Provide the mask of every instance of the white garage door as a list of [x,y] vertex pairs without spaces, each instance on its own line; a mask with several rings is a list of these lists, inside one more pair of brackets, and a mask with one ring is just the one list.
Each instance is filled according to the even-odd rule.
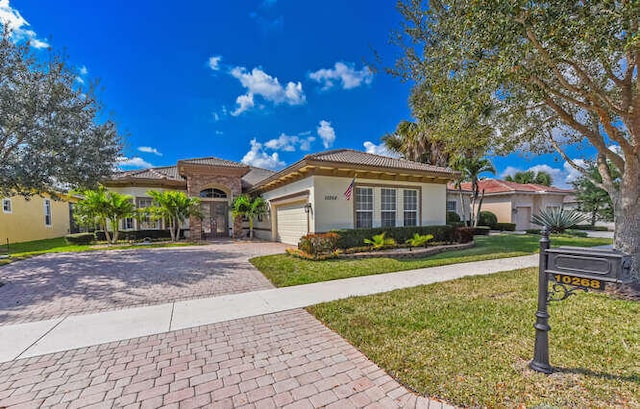
[[300,237],[307,234],[307,215],[304,210],[304,203],[300,203],[296,204],[281,206],[277,208],[277,240],[283,243],[297,245]]

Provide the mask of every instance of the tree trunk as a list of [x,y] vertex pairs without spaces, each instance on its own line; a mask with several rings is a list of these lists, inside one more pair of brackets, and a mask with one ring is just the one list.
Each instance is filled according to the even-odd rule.
[[112,244],[116,244],[118,239],[118,232],[119,234],[118,228],[119,220],[113,220],[111,221],[111,225],[113,232],[112,241]]
[[[612,198],[614,207],[614,248],[623,252],[631,255],[633,259],[632,268],[632,274],[635,281],[640,282],[640,188],[638,176],[632,178],[625,174],[621,182],[619,193]],[[631,170],[627,168],[625,173]]]
[[169,228],[171,239],[174,243],[176,241],[175,238],[175,223],[173,219],[170,219],[169,226]]
[[253,219],[251,218],[249,218],[249,224],[250,234],[249,236],[250,240],[253,240],[254,235],[253,228]]
[[459,196],[461,207],[462,221],[465,225],[466,226],[467,225],[466,220],[466,211],[464,199],[464,195],[463,195],[461,186],[459,184],[458,189]]
[[597,219],[597,215],[598,211],[597,206],[593,211],[592,209],[591,222],[591,226],[594,227],[596,223]]
[[105,239],[109,244],[111,241],[110,235],[108,229],[108,223],[106,219],[104,219],[102,225],[103,223],[103,226],[105,234]]

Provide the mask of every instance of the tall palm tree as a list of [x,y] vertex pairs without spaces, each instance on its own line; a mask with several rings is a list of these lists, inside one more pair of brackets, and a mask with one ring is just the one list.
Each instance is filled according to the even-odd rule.
[[268,208],[267,203],[263,198],[259,196],[252,198],[248,195],[240,195],[234,200],[232,214],[234,218],[244,216],[249,220],[249,226],[250,232],[249,236],[252,240],[254,236],[253,230],[254,219],[261,215],[267,214]]
[[153,206],[148,209],[156,219],[164,219],[168,225],[170,234],[172,241],[178,241],[180,237],[181,226],[185,221],[191,217],[201,218],[200,205],[200,201],[198,198],[188,197],[185,193],[176,191],[155,191],[151,190],[146,193],[153,199]]
[[461,172],[461,177],[463,181],[471,182],[471,186],[472,190],[470,210],[471,214],[471,219],[474,226],[477,226],[481,209],[484,191],[480,192],[479,185],[480,175],[486,172],[495,173],[497,171],[488,159],[475,156],[462,156],[457,158],[453,162],[453,168]]

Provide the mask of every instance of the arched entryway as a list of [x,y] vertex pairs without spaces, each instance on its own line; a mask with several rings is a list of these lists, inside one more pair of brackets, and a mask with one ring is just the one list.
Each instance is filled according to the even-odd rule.
[[227,237],[229,234],[228,227],[229,214],[228,193],[218,188],[209,188],[201,190],[199,195],[201,202],[201,211],[203,218],[201,223],[202,233],[202,238],[206,240],[216,237]]

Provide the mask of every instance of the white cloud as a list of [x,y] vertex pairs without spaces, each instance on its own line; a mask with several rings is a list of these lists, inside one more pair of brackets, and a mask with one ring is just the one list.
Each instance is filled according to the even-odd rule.
[[80,67],[79,70],[80,75],[84,76],[88,74],[88,70],[86,66],[84,66],[84,65]]
[[208,61],[208,65],[211,70],[216,71],[220,70],[220,61],[222,60],[222,56],[211,56]]
[[309,78],[321,84],[323,90],[327,90],[339,84],[341,85],[343,89],[349,89],[356,88],[364,84],[367,85],[371,83],[373,79],[373,72],[366,66],[359,70],[355,69],[354,64],[340,62],[336,62],[334,68],[322,69],[309,74]]
[[236,103],[238,105],[237,109],[231,112],[231,116],[237,116],[246,111],[254,107],[255,105],[253,97],[253,94],[249,93],[249,94],[237,96]]
[[[567,162],[565,162],[562,168],[555,168],[545,164],[536,165],[524,170],[523,169],[511,166],[506,167],[499,177],[503,179],[509,176],[514,176],[516,172],[529,171],[539,172],[542,171],[550,174],[552,178],[553,186],[565,189],[571,189],[572,187],[571,183],[579,177],[581,176],[581,173],[575,169]],[[586,162],[580,158],[573,161],[580,167],[586,167]]]
[[252,139],[250,143],[251,144],[251,148],[242,159],[241,162],[248,165],[268,169],[274,170],[284,166],[285,162],[280,160],[278,153],[276,151],[270,155],[265,152],[262,144],[255,139]]
[[396,152],[394,152],[388,149],[383,143],[379,145],[373,144],[375,143],[366,140],[363,144],[367,153],[375,154],[394,158],[398,158],[401,156]]
[[124,157],[119,157],[117,160],[118,168],[149,168],[154,166],[143,159],[139,157],[134,157],[130,158]]
[[331,123],[325,120],[321,120],[317,129],[317,134],[322,139],[324,147],[328,148],[333,145],[336,138],[335,130],[331,125]]
[[146,146],[141,146],[137,148],[138,151],[146,153],[150,153],[154,154],[158,156],[162,156],[164,155],[155,148]]
[[289,82],[283,87],[277,78],[269,75],[259,68],[254,68],[249,72],[243,67],[235,67],[229,72],[233,77],[239,80],[242,86],[246,89],[247,93],[238,97],[236,100],[238,106],[232,115],[237,116],[255,106],[254,96],[260,96],[265,100],[273,103],[276,105],[282,104],[295,105],[300,105],[306,103],[306,98],[300,82]]
[[316,138],[312,136],[292,136],[282,133],[278,138],[272,139],[264,143],[264,147],[273,150],[279,150],[289,152],[294,152],[298,148],[303,151],[309,151],[311,148],[311,144]]
[[11,7],[8,0],[0,0],[0,24],[3,26],[7,26],[12,32],[13,38],[17,41],[29,41],[32,47],[40,49],[49,47],[49,44],[44,40],[38,39],[35,31],[27,28],[31,25],[22,16],[19,11]]

